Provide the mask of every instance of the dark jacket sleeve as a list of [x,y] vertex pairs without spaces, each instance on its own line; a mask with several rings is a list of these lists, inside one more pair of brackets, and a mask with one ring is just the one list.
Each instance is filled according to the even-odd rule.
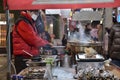
[[29,24],[23,21],[22,20],[18,26],[18,31],[21,36],[24,40],[26,42],[28,42],[28,44],[36,47],[45,46],[47,43],[48,45],[48,42],[39,37],[32,26]]

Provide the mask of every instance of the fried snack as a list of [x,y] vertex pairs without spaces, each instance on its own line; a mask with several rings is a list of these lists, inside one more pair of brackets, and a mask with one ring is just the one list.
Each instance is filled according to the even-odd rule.
[[96,50],[95,51],[92,47],[88,48],[86,47],[84,50],[84,51],[86,55],[86,57],[92,57],[97,53]]

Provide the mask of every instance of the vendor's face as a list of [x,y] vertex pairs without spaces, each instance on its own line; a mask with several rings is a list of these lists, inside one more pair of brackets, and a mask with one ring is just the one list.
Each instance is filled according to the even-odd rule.
[[39,16],[39,12],[35,11],[30,11],[32,12],[29,12],[33,20],[36,21],[38,16]]
[[37,11],[33,11],[32,13],[38,16],[39,16],[39,12]]

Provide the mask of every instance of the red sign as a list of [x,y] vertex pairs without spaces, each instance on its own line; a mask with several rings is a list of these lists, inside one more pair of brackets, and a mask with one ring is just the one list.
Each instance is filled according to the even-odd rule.
[[[64,3],[61,2],[62,3],[58,3],[54,4],[56,3],[51,3],[47,2],[43,4],[44,3],[40,4],[40,0],[5,0],[3,1],[5,5],[4,6],[5,8],[7,2],[8,9],[11,10],[24,10],[28,9],[26,10],[31,9],[71,9],[86,8],[101,8],[112,7],[116,7],[120,6],[120,0],[115,0],[111,1],[113,0],[108,0],[107,1],[107,2],[102,2],[102,1],[106,1],[107,0],[105,0],[103,0],[100,2],[96,3],[98,2],[94,3],[96,2],[82,3],[83,2],[79,3],[72,3],[71,0],[70,1],[65,3],[63,2]],[[35,4],[35,1],[39,1],[38,5],[36,2]],[[100,1],[101,0],[96,0],[96,1]],[[51,0],[47,0],[49,1]],[[61,1],[59,0],[59,2]],[[61,0],[63,1],[65,0]]]

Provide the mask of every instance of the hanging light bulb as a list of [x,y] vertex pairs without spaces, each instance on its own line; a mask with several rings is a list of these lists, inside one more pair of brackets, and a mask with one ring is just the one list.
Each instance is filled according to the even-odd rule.
[[53,27],[53,23],[50,23],[50,27]]

